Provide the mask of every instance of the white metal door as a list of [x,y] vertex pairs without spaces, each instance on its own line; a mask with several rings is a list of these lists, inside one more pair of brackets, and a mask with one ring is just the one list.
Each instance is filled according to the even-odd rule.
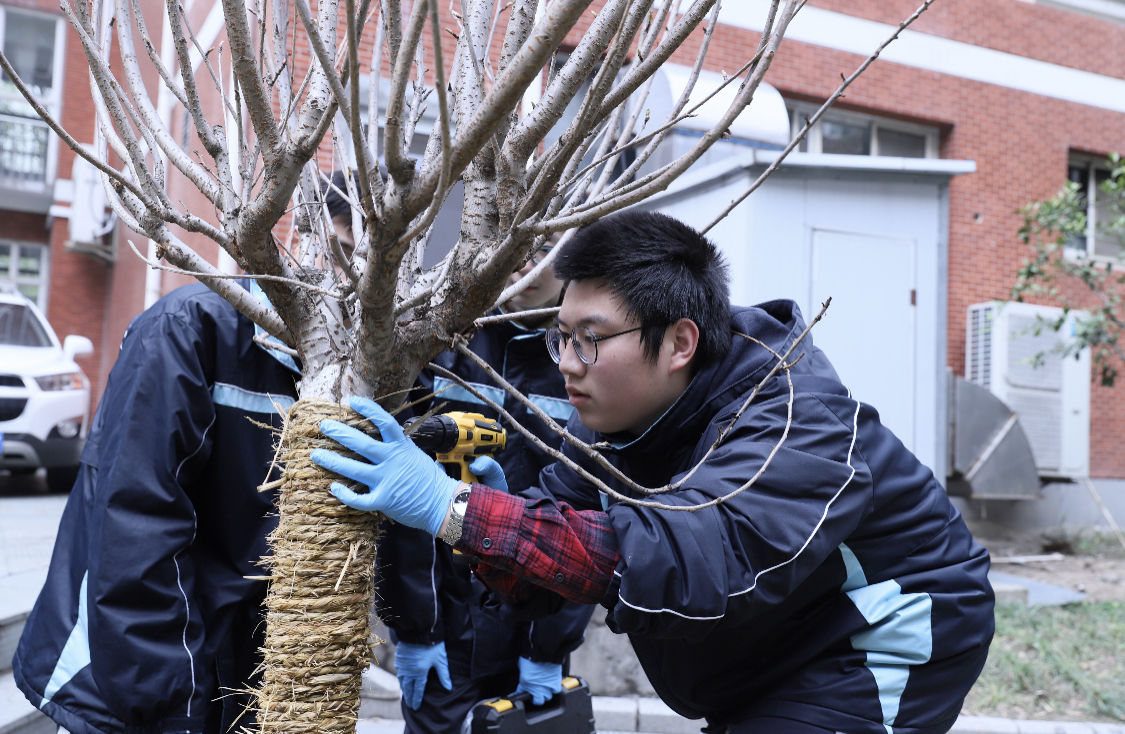
[[813,229],[810,296],[806,317],[811,320],[829,297],[833,299],[824,319],[812,331],[814,342],[824,350],[855,397],[874,406],[880,413],[882,421],[911,449],[916,449],[915,421],[916,371],[916,321],[917,285],[914,240],[877,235]]

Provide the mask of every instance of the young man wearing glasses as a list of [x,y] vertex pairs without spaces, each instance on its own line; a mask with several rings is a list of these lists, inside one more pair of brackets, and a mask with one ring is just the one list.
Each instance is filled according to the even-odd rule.
[[880,422],[875,410],[854,399],[808,336],[773,377],[765,378],[806,327],[794,303],[780,300],[749,308],[730,308],[725,264],[712,244],[688,226],[661,214],[626,212],[580,229],[558,258],[555,271],[569,283],[548,347],[558,360],[576,416],[567,427],[621,474],[646,488],[671,487],[657,495],[638,492],[569,443],[563,452],[628,501],[614,499],[568,465],[556,463],[541,472],[539,500],[513,497],[487,487],[502,476],[492,469],[471,487],[451,480],[415,449],[385,412],[372,401],[351,401],[381,430],[382,442],[330,421],[321,430],[369,461],[350,460],[324,450],[312,454],[321,465],[369,486],[367,495],[333,487],[342,501],[423,529],[477,559],[476,574],[515,602],[533,604],[546,594],[605,605],[610,629],[627,634],[658,695],[682,716],[707,719],[707,732],[793,734],[910,732],[924,734],[948,731],[984,662],[993,630],[993,594],[987,579],[988,559],[935,478]]
[[[395,668],[402,692],[401,708],[407,734],[460,734],[465,716],[477,701],[523,691],[531,694],[534,703],[543,703],[561,689],[565,659],[581,642],[594,606],[574,603],[532,624],[493,600],[479,579],[472,578],[465,556],[455,556],[448,545],[419,530],[397,524],[390,527],[380,545],[377,579],[377,608],[395,643]],[[565,424],[573,412],[562,378],[543,344],[545,326],[554,322],[554,314],[487,324],[475,332],[467,346],[554,419]],[[512,396],[495,386],[485,370],[460,352],[446,351],[433,361],[498,403],[551,448],[559,449],[562,438]],[[496,412],[484,401],[440,371],[428,371],[419,378],[420,408],[481,413],[497,419]],[[535,485],[539,472],[554,459],[509,425],[506,449],[497,457],[512,492]],[[557,307],[564,286],[549,266],[501,309],[509,313]],[[507,280],[510,286],[525,276],[554,245],[549,240]]]

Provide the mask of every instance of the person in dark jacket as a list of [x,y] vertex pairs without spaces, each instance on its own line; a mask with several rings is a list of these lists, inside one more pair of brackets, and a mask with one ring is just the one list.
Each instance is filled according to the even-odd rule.
[[583,227],[560,254],[555,271],[569,283],[548,347],[559,363],[576,416],[567,429],[595,449],[587,453],[567,443],[565,452],[578,467],[556,462],[541,473],[538,498],[514,497],[486,486],[503,478],[497,467],[482,467],[480,484],[462,484],[432,470],[432,462],[405,439],[385,410],[370,400],[351,400],[382,432],[381,442],[327,420],[321,431],[368,459],[360,462],[323,449],[312,453],[317,463],[370,486],[366,495],[337,486],[333,492],[350,506],[377,511],[425,530],[477,559],[476,575],[517,603],[533,604],[545,594],[604,604],[610,629],[627,635],[660,698],[685,717],[707,719],[707,732],[794,734],[931,734],[951,729],[966,694],[982,669],[993,632],[994,596],[988,581],[989,555],[973,538],[936,478],[880,422],[876,410],[854,399],[808,335],[788,354],[806,327],[795,303],[779,300],[744,309],[729,307],[726,268],[713,244],[679,221],[656,213],[624,212]]
[[[568,604],[556,613],[532,622],[518,618],[469,573],[468,565],[445,544],[418,530],[402,525],[390,525],[381,542],[377,562],[376,587],[377,610],[395,641],[395,667],[402,691],[401,707],[407,734],[459,734],[467,714],[478,700],[525,691],[540,705],[560,689],[566,657],[582,642],[584,630],[594,609],[592,605]],[[572,414],[563,381],[543,344],[546,325],[555,319],[541,316],[490,323],[477,330],[467,346],[555,421],[565,422]],[[483,368],[457,351],[446,351],[433,360],[500,405],[548,446],[558,450],[562,438],[494,381]],[[534,484],[541,469],[554,460],[545,451],[508,425],[506,448],[497,457],[506,475],[508,490],[516,492]],[[427,371],[420,377],[417,396],[440,411],[466,411],[497,418],[494,410],[472,392],[439,372]],[[556,307],[563,286],[548,266],[527,288],[504,304],[509,313]],[[514,286],[554,246],[549,242],[508,280]]]
[[179,732],[221,734],[254,720],[245,712],[264,634],[262,604],[266,590],[259,561],[268,551],[265,537],[276,525],[274,493],[257,490],[273,473],[275,433],[261,424],[280,429],[282,417],[296,397],[297,366],[289,356],[254,343],[256,326],[206,286],[195,284],[177,289],[135,319],[127,330],[81,458],[81,469],[62,516],[46,582],[28,619],[13,660],[15,681],[27,698],[60,726],[74,734],[125,732]]

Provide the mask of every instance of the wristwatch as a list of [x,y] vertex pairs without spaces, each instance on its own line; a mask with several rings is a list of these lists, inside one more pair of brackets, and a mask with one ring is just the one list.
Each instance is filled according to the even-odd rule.
[[440,535],[441,539],[451,546],[457,543],[463,533],[463,524],[471,491],[471,485],[462,482],[455,493],[450,506],[444,528]]

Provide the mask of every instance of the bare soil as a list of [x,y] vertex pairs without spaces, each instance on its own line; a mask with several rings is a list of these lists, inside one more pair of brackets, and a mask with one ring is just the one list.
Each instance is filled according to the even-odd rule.
[[995,570],[1066,588],[1086,594],[1088,602],[1125,601],[1125,548],[1111,535],[1092,540],[1071,538],[1042,534],[1015,538],[982,538],[981,542],[989,549]]

